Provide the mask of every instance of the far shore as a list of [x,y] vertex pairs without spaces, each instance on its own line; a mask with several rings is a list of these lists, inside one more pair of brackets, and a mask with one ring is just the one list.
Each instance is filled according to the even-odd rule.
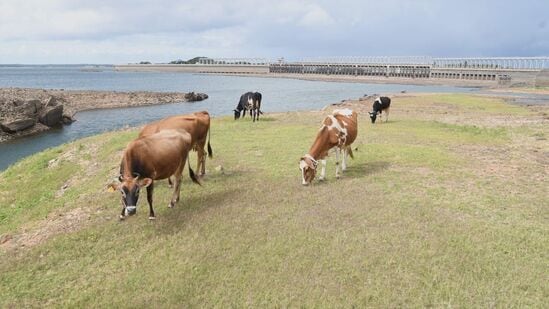
[[73,114],[79,112],[87,110],[111,108],[131,107],[194,101],[200,101],[189,97],[196,94],[192,93],[176,92],[124,91],[78,90],[51,89],[29,88],[0,88],[0,102],[12,100],[29,100],[33,99],[46,100],[51,96],[55,97],[64,103],[65,109]]

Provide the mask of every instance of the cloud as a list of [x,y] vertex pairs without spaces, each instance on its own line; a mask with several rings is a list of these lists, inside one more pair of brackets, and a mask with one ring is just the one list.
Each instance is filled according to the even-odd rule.
[[1,0],[0,8],[0,63],[117,62],[129,62],[147,60],[158,62],[201,55],[215,57],[260,57],[273,58],[284,56],[290,59],[319,56],[356,55],[505,56],[549,55],[549,2],[541,0],[507,1],[486,0],[481,2],[470,0],[456,2],[428,0],[408,1],[389,0],[381,1],[340,0],[336,2],[327,0],[301,0],[258,1],[246,0],[219,1],[207,0],[112,1],[102,0],[91,1],[75,0]]

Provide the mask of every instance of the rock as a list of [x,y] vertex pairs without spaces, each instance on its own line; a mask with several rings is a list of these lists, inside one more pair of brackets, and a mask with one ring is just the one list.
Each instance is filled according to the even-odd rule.
[[4,131],[8,133],[15,133],[29,128],[35,125],[36,121],[32,118],[21,118],[23,119],[19,119],[11,121],[5,121],[1,123],[0,124],[0,128]]
[[63,105],[59,105],[52,107],[48,106],[44,109],[40,115],[39,119],[40,123],[41,123],[50,127],[61,123],[63,115]]
[[63,114],[62,119],[62,123],[66,125],[70,125],[71,124],[75,121],[76,121],[72,116],[67,114]]
[[13,105],[17,107],[24,106],[22,105],[26,102],[23,100],[17,99],[13,101]]
[[23,113],[24,113],[29,116],[31,116],[39,112],[42,107],[42,102],[39,100],[30,100],[28,101],[27,101],[22,105],[23,109]]
[[46,107],[55,106],[58,104],[58,99],[56,97],[52,96],[51,95],[46,104]]
[[208,95],[203,93],[197,93],[192,92],[185,94],[185,99],[191,102],[200,101],[204,100],[208,98]]

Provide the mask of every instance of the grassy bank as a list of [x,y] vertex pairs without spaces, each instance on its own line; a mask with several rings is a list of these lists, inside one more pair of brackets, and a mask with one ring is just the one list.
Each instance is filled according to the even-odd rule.
[[389,124],[371,125],[365,114],[371,103],[347,102],[361,114],[355,156],[343,178],[335,181],[333,158],[328,161],[328,181],[302,188],[297,162],[310,146],[326,111],[273,114],[258,123],[221,118],[212,121],[212,143],[215,158],[207,162],[207,175],[201,188],[185,177],[180,203],[173,209],[167,209],[170,193],[165,181],[157,183],[155,198],[157,221],[149,222],[145,197],[140,199],[138,215],[118,223],[119,193],[107,193],[105,187],[117,173],[117,166],[125,145],[136,136],[136,131],[110,132],[42,152],[20,162],[0,175],[0,233],[4,239],[0,251],[0,307],[18,306],[133,307],[245,306],[390,307],[442,306],[463,307],[543,307],[549,300],[547,263],[549,247],[548,137],[547,114],[508,105],[496,99],[458,95],[432,95],[394,98]]

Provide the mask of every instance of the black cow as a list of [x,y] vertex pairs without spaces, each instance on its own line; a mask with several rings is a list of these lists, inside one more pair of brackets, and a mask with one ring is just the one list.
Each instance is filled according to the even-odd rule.
[[385,122],[389,121],[388,120],[389,112],[391,101],[392,100],[388,97],[379,97],[374,100],[374,102],[372,107],[373,111],[369,113],[371,120],[372,123],[375,123],[378,113],[380,116],[380,120],[381,122],[381,118],[382,112],[385,112],[386,118]]
[[261,93],[257,92],[247,92],[241,96],[239,102],[237,106],[234,110],[234,116],[235,120],[240,118],[241,112],[243,111],[242,117],[244,118],[247,110],[251,111],[250,112],[250,116],[254,122],[259,119],[259,115],[264,113],[260,111],[262,97]]

